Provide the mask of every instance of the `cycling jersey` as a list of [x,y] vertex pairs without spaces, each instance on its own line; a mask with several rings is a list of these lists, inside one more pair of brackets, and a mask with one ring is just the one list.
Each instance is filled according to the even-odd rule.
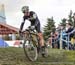
[[35,27],[37,31],[37,32],[41,32],[40,29],[40,22],[35,12],[31,11],[30,10],[30,15],[28,16],[23,16],[23,20],[24,20],[21,25],[20,29],[21,31],[24,25],[25,21],[25,20],[29,20],[31,22],[31,26],[35,26]]

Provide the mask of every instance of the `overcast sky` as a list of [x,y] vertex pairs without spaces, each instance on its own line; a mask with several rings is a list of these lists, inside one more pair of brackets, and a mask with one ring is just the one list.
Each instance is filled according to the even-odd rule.
[[[5,5],[5,11],[6,19],[7,23],[11,25],[19,28],[20,25],[22,21],[22,17],[23,15],[21,11],[21,7],[25,5],[27,5],[31,8],[29,9],[32,10],[36,12],[41,22],[41,24],[42,26],[46,24],[46,19],[52,16],[53,16],[56,23],[56,26],[60,21],[61,23],[61,19],[65,17],[66,19],[68,15],[70,11],[70,10],[74,10],[72,11],[75,12],[75,0],[0,0],[0,3]],[[31,23],[27,23],[25,24],[29,24]]]

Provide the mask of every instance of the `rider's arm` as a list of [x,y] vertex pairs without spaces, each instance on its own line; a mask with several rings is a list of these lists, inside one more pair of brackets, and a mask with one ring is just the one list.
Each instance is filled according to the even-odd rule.
[[37,15],[34,13],[32,17],[28,18],[29,20],[33,20],[37,18]]
[[26,18],[24,17],[23,16],[23,21],[20,26],[20,31],[22,31]]
[[35,26],[37,26],[39,22],[38,16],[35,14],[33,14],[33,18],[34,17],[36,21],[35,22]]
[[20,32],[23,28],[25,21],[21,23],[20,30]]
[[31,13],[33,14],[32,17],[28,18],[30,20],[35,20],[35,26],[37,26],[38,22],[39,21],[36,13],[34,12]]

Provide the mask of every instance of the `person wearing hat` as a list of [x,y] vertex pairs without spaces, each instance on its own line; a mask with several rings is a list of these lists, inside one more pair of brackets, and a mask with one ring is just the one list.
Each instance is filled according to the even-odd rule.
[[71,33],[69,32],[73,31],[73,27],[71,23],[67,22],[66,25],[66,33]]
[[21,33],[22,30],[26,20],[29,20],[31,24],[31,26],[34,30],[34,27],[38,33],[39,38],[40,40],[40,44],[42,52],[45,52],[45,47],[44,42],[43,35],[41,31],[41,27],[40,29],[41,25],[40,27],[40,22],[37,15],[34,11],[29,11],[29,6],[23,6],[21,10],[24,16],[23,17],[23,22],[21,24],[19,32]]
[[[66,32],[69,36],[69,41],[71,41],[71,39],[74,35],[75,34],[71,33],[74,29],[72,25],[70,25],[72,24],[68,22],[67,24],[66,22]],[[70,42],[69,44],[69,48],[71,51],[72,47],[72,44]]]

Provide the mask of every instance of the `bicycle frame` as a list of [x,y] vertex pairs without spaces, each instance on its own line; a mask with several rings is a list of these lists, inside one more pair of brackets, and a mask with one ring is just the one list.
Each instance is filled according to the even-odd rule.
[[[38,52],[37,48],[39,43],[38,39],[39,39],[38,35],[36,31],[32,30],[29,28],[30,29],[25,29],[27,30],[23,31],[23,37],[24,43],[23,44],[24,52],[27,57],[30,61],[35,61],[36,60],[38,56]],[[28,50],[27,52],[27,49],[32,49],[30,51]],[[33,54],[31,53],[33,50],[34,53]],[[29,53],[30,53],[30,54],[29,55]],[[30,58],[30,56],[31,56],[31,57]]]

